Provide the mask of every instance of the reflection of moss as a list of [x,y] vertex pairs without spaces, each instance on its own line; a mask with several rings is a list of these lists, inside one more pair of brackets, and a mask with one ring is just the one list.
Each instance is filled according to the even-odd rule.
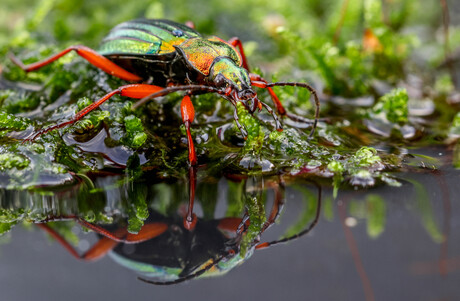
[[367,231],[368,235],[372,238],[376,238],[383,232],[385,228],[386,212],[386,206],[383,198],[377,195],[372,194],[367,196],[366,201],[366,208],[368,213],[367,222]]
[[250,224],[245,235],[241,244],[241,253],[244,254],[249,251],[253,243],[258,237],[263,226],[266,221],[265,208],[265,195],[263,189],[258,185],[262,184],[258,182],[263,180],[258,177],[249,177],[245,184],[246,186],[246,191],[244,194],[245,207],[249,216]]
[[288,237],[298,233],[304,229],[313,219],[317,210],[318,202],[319,204],[318,196],[309,189],[305,187],[300,186],[296,186],[296,189],[300,191],[303,195],[302,201],[304,202],[304,209],[299,218],[298,221],[285,232],[284,237]]
[[126,205],[128,208],[128,232],[133,233],[138,233],[144,224],[144,222],[149,216],[147,203],[146,196],[146,187],[141,184],[133,184],[133,186],[127,189],[128,194],[128,198],[126,201]]
[[227,207],[226,215],[234,217],[235,216],[240,216],[244,209],[243,196],[244,182],[242,181],[237,183],[229,181],[226,182],[228,183],[227,202],[228,202]]
[[78,245],[79,239],[77,235],[71,229],[75,226],[75,222],[48,222],[47,225],[58,233],[68,242],[75,246],[77,246]]
[[368,194],[364,202],[362,201],[354,201],[350,202],[350,214],[358,218],[366,219],[367,223],[367,235],[371,238],[377,238],[382,234],[385,229],[386,215],[386,209],[385,200],[380,196],[376,194]]
[[375,194],[368,194],[366,198],[365,202],[353,201],[350,204],[350,214],[359,218],[365,218],[367,221],[367,230],[368,236],[372,238],[376,238],[382,234],[385,228],[386,218],[386,207],[384,199],[380,196]]
[[443,239],[443,235],[440,230],[438,225],[437,225],[430,200],[429,195],[426,190],[426,187],[414,180],[408,179],[409,182],[411,182],[415,189],[416,193],[416,201],[419,212],[421,216],[422,222],[423,225],[433,241],[440,243]]

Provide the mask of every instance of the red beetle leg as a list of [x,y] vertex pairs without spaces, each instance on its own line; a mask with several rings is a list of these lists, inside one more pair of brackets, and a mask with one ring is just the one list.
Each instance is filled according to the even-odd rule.
[[25,141],[34,140],[41,135],[55,129],[61,128],[74,123],[83,118],[87,114],[97,108],[103,103],[115,95],[119,95],[134,98],[140,99],[150,95],[165,88],[152,85],[142,84],[134,84],[130,85],[123,86],[107,94],[101,98],[90,105],[86,107],[77,113],[71,120],[56,124],[47,128],[38,131],[34,133],[32,137]]
[[85,59],[91,64],[109,74],[120,78],[124,80],[131,81],[138,81],[142,80],[142,78],[122,68],[111,61],[90,48],[85,46],[77,45],[75,46],[71,46],[60,52],[42,61],[41,61],[27,65],[25,65],[12,54],[10,56],[13,62],[26,72],[29,72],[40,68],[51,63],[56,60],[65,55],[71,51],[75,51],[77,54]]
[[197,158],[190,130],[190,126],[194,119],[195,115],[195,113],[194,108],[189,95],[185,95],[181,103],[181,113],[182,119],[186,128],[188,144],[189,154],[189,160],[191,165],[194,166],[197,164]]
[[265,79],[264,79],[259,75],[250,73],[251,84],[256,87],[262,88],[266,88],[267,89],[276,108],[279,115],[284,116],[286,115],[286,111],[284,107],[272,88],[266,86],[267,82]]
[[245,55],[243,45],[240,39],[236,37],[232,37],[228,42],[234,47],[238,48],[239,51],[241,55],[242,61],[242,65],[245,69],[249,70],[249,67],[246,56]]

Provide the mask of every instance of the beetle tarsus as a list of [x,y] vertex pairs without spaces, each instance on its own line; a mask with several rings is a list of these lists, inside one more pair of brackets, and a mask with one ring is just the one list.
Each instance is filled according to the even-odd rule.
[[244,139],[245,140],[246,140],[248,136],[248,132],[247,131],[244,127],[244,126],[240,124],[238,115],[237,110],[235,107],[234,114],[234,119],[238,128],[240,131]]
[[271,107],[266,104],[267,103],[261,102],[260,102],[265,109],[271,114],[275,122],[275,126],[276,130],[280,132],[283,131],[283,128],[281,123],[278,117]]

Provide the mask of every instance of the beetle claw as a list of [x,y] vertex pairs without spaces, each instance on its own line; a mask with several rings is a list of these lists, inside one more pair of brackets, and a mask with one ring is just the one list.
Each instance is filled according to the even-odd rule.
[[246,139],[247,141],[248,136],[248,132],[242,127],[241,129],[240,127],[240,131],[245,141]]
[[194,229],[196,225],[197,222],[197,218],[195,214],[193,212],[192,215],[189,217],[184,217],[183,224],[184,224],[184,228],[190,231]]
[[282,132],[283,131],[283,127],[280,121],[278,120],[276,120],[276,129],[278,132]]

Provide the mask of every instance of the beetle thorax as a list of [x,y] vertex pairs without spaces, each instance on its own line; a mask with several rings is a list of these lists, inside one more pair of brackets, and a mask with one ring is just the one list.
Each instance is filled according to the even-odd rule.
[[225,57],[217,57],[211,67],[209,77],[210,84],[222,89],[226,92],[225,94],[233,99],[233,100],[242,102],[247,109],[252,113],[258,105],[257,95],[251,86],[251,83],[248,71],[244,68],[237,65],[231,58]]

